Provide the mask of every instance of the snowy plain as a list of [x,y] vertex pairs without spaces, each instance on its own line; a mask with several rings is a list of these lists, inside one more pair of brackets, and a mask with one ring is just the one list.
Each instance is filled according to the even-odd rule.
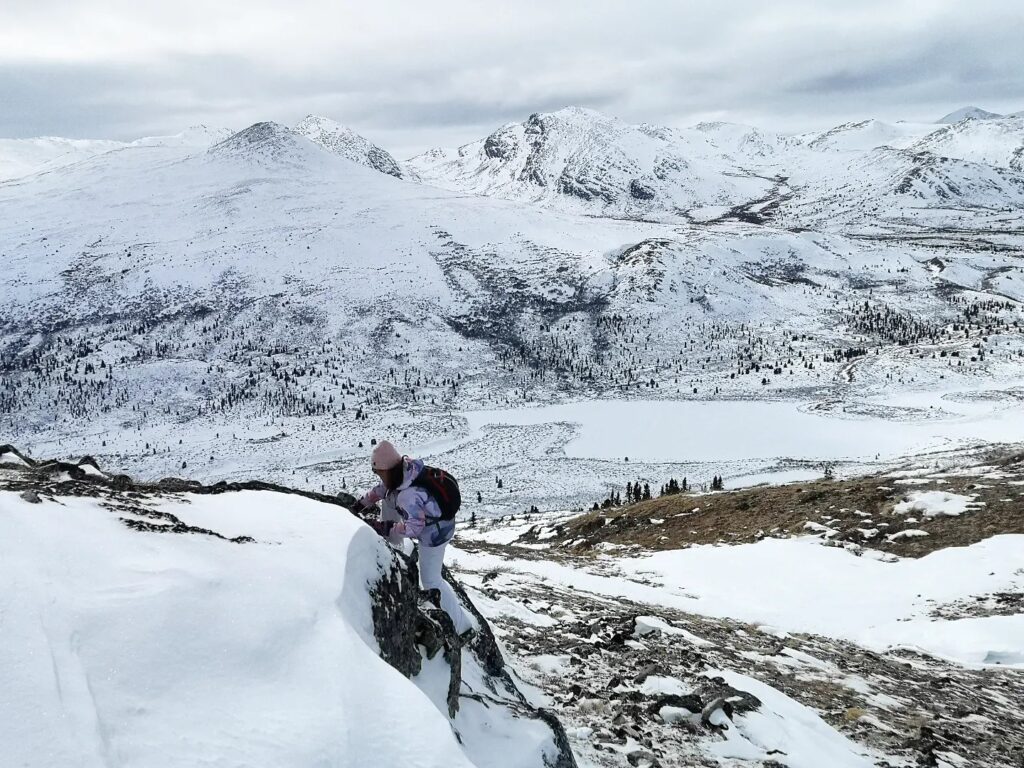
[[650,462],[723,461],[781,459],[823,460],[892,459],[934,450],[987,442],[1014,442],[1024,435],[1024,407],[995,401],[963,402],[944,400],[941,392],[911,393],[905,398],[919,408],[933,409],[934,416],[921,419],[918,413],[886,418],[844,413],[842,409],[820,412],[818,402],[755,400],[675,401],[613,400],[572,402],[564,404],[464,413],[472,435],[491,425],[530,425],[560,423],[574,424],[578,431],[563,449],[568,457],[603,459],[627,458]]

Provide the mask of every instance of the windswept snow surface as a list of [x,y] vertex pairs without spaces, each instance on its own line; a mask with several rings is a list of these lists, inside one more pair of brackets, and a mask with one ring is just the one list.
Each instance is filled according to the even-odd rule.
[[532,764],[537,761],[529,725],[496,722],[495,709],[464,707],[455,722],[482,760],[471,761],[456,741],[452,725],[432,696],[429,673],[411,682],[379,657],[372,624],[369,589],[392,557],[370,529],[336,507],[285,494],[256,491],[158,501],[156,508],[227,536],[254,535],[255,543],[235,543],[209,536],[132,531],[95,499],[67,497],[30,505],[11,492],[0,492],[0,735],[3,765],[41,768],[247,766],[451,766]]
[[198,152],[231,135],[231,130],[200,125],[196,125],[174,135],[166,136],[144,137],[131,142],[109,140],[71,139],[56,137],[41,137],[25,139],[0,139],[0,181],[28,176],[37,173],[55,170],[111,151],[138,148],[170,147],[185,148]]
[[122,142],[104,140],[70,139],[55,137],[40,137],[28,139],[0,139],[0,180],[12,179],[63,166],[124,146]]
[[697,546],[636,557],[605,556],[594,570],[535,560],[511,563],[488,555],[459,552],[456,560],[478,567],[509,567],[601,595],[620,596],[655,606],[662,605],[701,615],[725,617],[795,632],[807,632],[848,640],[876,650],[908,646],[960,663],[1024,666],[1024,615],[942,620],[929,616],[932,607],[973,596],[1024,590],[1024,535],[1001,535],[964,548],[947,548],[918,559],[884,562],[867,554],[858,557],[839,547],[822,546],[817,539],[768,539],[752,544],[729,546]]

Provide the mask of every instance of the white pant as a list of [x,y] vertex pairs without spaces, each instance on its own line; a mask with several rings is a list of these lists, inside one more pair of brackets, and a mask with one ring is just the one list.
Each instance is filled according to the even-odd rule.
[[[442,577],[443,558],[447,543],[432,547],[419,543],[419,569],[421,586],[424,590],[439,589],[441,597],[441,607],[451,618],[458,634],[461,634],[474,626],[466,614],[452,588]],[[397,521],[402,519],[395,506],[394,500],[389,496],[381,503],[381,519]],[[400,534],[391,533],[388,538],[389,543],[397,549],[410,553],[405,547],[406,538]]]
[[440,590],[440,599],[441,607],[451,618],[457,633],[461,634],[473,626],[462,607],[452,587],[442,576],[442,567],[444,554],[447,543],[432,547],[419,544],[419,569],[421,585],[424,590],[436,589]]

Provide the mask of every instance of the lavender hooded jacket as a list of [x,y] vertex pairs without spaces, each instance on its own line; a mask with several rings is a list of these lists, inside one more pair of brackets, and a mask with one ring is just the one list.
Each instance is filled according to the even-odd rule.
[[403,457],[403,480],[396,490],[390,492],[382,482],[362,496],[361,502],[366,506],[371,506],[391,495],[395,495],[396,508],[403,519],[394,526],[393,533],[419,540],[422,546],[438,546],[447,542],[453,537],[455,529],[455,520],[447,521],[440,520],[441,512],[436,502],[426,490],[411,484],[424,468],[424,463],[420,460]]

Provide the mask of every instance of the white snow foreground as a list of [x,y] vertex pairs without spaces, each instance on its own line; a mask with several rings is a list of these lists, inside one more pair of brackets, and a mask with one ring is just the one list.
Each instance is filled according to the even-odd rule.
[[[447,718],[448,665],[440,652],[410,681],[381,657],[373,620],[374,589],[392,584],[400,560],[371,530],[337,506],[283,493],[254,491],[131,498],[138,512],[168,512],[189,525],[216,531],[222,536],[133,530],[122,520],[159,521],[101,498],[42,495],[42,503],[30,503],[12,491],[0,491],[0,736],[4,766],[146,766],[502,766],[563,765],[552,727],[509,698],[470,649],[462,649],[462,691],[477,694],[481,700],[463,697],[454,721]],[[248,544],[226,540],[240,536],[254,537]]]

